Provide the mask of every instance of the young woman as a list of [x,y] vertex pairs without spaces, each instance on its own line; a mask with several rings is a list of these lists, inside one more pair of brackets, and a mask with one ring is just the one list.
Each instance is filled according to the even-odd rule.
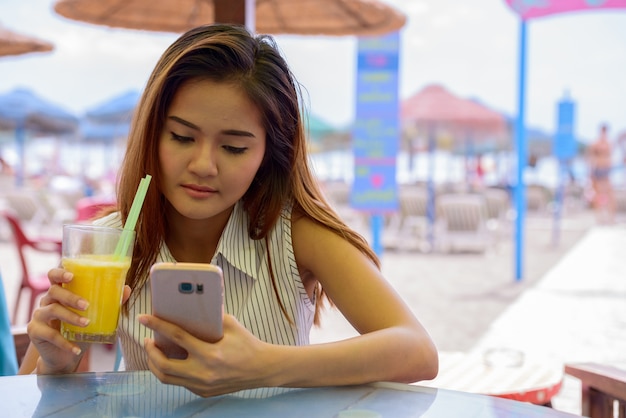
[[[164,383],[180,385],[204,397],[245,389],[270,386],[299,387],[358,384],[375,381],[411,382],[434,378],[438,369],[437,351],[427,332],[380,272],[378,260],[365,240],[342,222],[323,197],[309,168],[300,102],[300,89],[271,37],[264,35],[254,36],[239,26],[207,25],[188,31],[166,50],[154,69],[137,109],[118,185],[118,210],[96,223],[120,227],[127,218],[140,179],[150,173],[153,177],[136,230],[137,238],[118,329],[127,370],[149,369]],[[203,342],[176,326],[152,316],[148,272],[155,261],[214,263],[223,269],[225,284],[224,337],[217,343]],[[28,354],[32,365],[38,355],[36,373],[65,373],[75,371],[85,347],[65,340],[57,329],[60,320],[80,325],[81,317],[66,308],[83,309],[87,302],[59,286],[71,279],[71,274],[55,268],[48,273],[52,285],[27,327],[34,349]],[[336,306],[361,336],[327,344],[309,345],[309,332],[326,298]],[[186,360],[169,360],[152,341],[153,330],[169,335],[190,354]]]

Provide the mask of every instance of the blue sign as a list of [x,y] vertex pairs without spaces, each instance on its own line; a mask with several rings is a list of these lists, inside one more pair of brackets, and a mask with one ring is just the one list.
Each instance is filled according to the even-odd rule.
[[568,160],[574,157],[577,152],[577,148],[574,133],[575,107],[574,102],[566,98],[558,102],[557,130],[554,143],[554,155],[560,160]]
[[399,66],[399,33],[395,32],[386,36],[359,38],[356,95],[356,119],[353,130],[354,176],[351,198],[351,207],[374,214],[397,211],[398,206],[398,195],[396,179],[396,162],[399,146],[400,129],[399,122],[398,70]]

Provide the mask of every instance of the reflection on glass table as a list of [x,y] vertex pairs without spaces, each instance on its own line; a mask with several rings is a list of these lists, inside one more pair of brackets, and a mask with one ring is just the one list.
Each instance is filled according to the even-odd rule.
[[574,416],[545,407],[499,398],[441,389],[392,383],[376,383],[367,385],[305,389],[265,388],[243,391],[232,394],[210,398],[202,398],[194,395],[182,387],[161,384],[149,371],[134,372],[93,373],[53,376],[20,376],[0,377],[0,398],[4,411],[11,411],[11,417],[199,417],[207,416],[234,417],[250,416],[259,417],[335,417],[361,415],[399,418],[406,417],[500,417],[507,416],[540,417],[563,417]]

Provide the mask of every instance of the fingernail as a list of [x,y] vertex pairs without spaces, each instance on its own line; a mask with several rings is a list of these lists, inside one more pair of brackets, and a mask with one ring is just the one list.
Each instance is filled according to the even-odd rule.
[[76,355],[80,355],[82,351],[80,348],[75,346],[75,347],[72,348],[72,352]]
[[63,277],[63,279],[67,281],[71,281],[73,278],[73,274],[70,272],[64,272]]
[[85,317],[81,317],[79,321],[82,326],[86,326],[90,323],[90,319]]
[[137,318],[138,322],[143,325],[146,325],[147,321],[147,318],[143,315],[138,315]]
[[86,310],[89,306],[89,303],[85,300],[82,299],[77,302],[77,307],[82,310]]

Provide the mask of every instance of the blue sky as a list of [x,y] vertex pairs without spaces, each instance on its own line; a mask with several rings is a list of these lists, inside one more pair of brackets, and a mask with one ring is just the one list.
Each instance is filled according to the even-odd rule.
[[[55,14],[52,8],[53,0],[0,0],[0,24],[10,29],[55,43],[55,52],[0,58],[0,94],[18,87],[28,87],[46,99],[59,104],[78,115],[130,89],[141,89],[158,57],[178,35],[109,28],[67,20]],[[430,83],[440,83],[459,96],[476,98],[495,109],[514,115],[517,111],[518,51],[519,21],[503,0],[384,0],[408,15],[408,24],[401,30],[400,95],[404,99]],[[556,104],[568,90],[577,105],[576,134],[591,140],[596,134],[600,123],[608,121],[613,135],[626,131],[626,12],[605,12],[574,13],[542,18],[528,24],[527,123],[550,131],[555,127]],[[334,125],[342,126],[350,123],[354,116],[356,37],[310,37],[277,35],[279,44],[298,79],[306,87],[308,105],[313,113]]]

